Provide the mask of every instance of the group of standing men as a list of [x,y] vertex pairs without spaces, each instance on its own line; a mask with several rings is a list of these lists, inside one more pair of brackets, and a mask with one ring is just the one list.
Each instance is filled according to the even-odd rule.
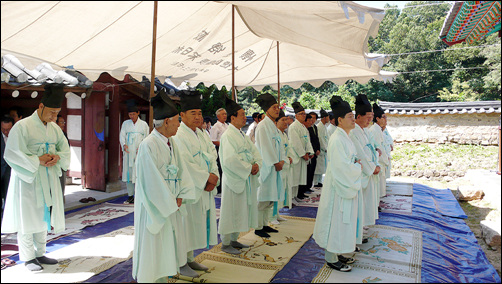
[[[307,172],[312,158],[321,156],[321,148],[314,152],[308,129],[304,123],[305,109],[295,102],[296,121],[291,124],[272,94],[265,93],[255,99],[266,114],[254,129],[254,143],[241,129],[246,123],[245,110],[233,100],[226,99],[226,113],[229,123],[220,138],[218,153],[207,132],[201,130],[203,121],[200,94],[196,91],[183,91],[180,95],[181,109],[181,126],[178,121],[178,112],[169,97],[162,92],[152,99],[155,129],[140,145],[136,162],[137,178],[137,199],[135,203],[135,244],[133,262],[133,275],[139,282],[156,281],[177,273],[191,277],[198,277],[196,270],[208,270],[205,266],[195,261],[193,251],[217,244],[217,232],[221,236],[223,252],[239,255],[248,245],[238,242],[239,233],[254,229],[255,234],[265,238],[279,231],[269,226],[271,220],[283,220],[278,213],[281,207],[290,206],[298,188],[307,184]],[[368,226],[373,225],[378,217],[379,198],[385,195],[385,176],[390,165],[390,153],[385,150],[383,134],[387,117],[377,105],[372,108],[364,95],[358,95],[356,102],[356,120],[349,106],[338,97],[332,97],[331,102],[337,128],[322,149],[326,174],[314,235],[319,245],[326,249],[326,260],[329,266],[340,271],[350,271],[353,259],[339,254],[355,251],[357,244],[364,243],[363,235]],[[220,221],[216,227],[214,189],[219,183],[222,187]],[[377,123],[370,129],[366,129],[374,116]],[[218,173],[217,158],[221,164],[222,175]],[[323,123],[329,121],[323,113]],[[321,129],[322,135],[327,136],[327,131]],[[350,136],[349,131],[357,127]]]
[[[249,247],[237,241],[238,234],[254,228],[256,236],[267,237],[279,231],[269,226],[270,220],[281,221],[278,209],[291,204],[300,186],[306,185],[309,163],[315,155],[326,172],[314,236],[319,245],[326,249],[326,259],[331,268],[348,272],[351,259],[337,254],[354,251],[356,243],[362,243],[364,227],[374,224],[378,214],[378,197],[385,195],[385,175],[389,174],[390,160],[383,132],[385,128],[385,114],[375,104],[372,110],[364,95],[359,95],[356,101],[356,120],[347,104],[337,96],[330,100],[337,128],[333,134],[316,152],[312,146],[309,133],[304,123],[306,115],[302,105],[293,104],[297,120],[293,124],[280,108],[273,95],[266,93],[257,97],[256,101],[266,114],[254,130],[254,142],[240,130],[246,123],[245,110],[232,100],[227,99],[225,108],[229,123],[220,138],[218,152],[208,132],[203,129],[202,98],[198,91],[180,91],[181,113],[165,91],[160,91],[152,100],[154,130],[149,133],[136,115],[131,118],[132,125],[124,124],[122,129],[133,129],[120,137],[124,153],[134,154],[133,163],[128,160],[124,164],[125,181],[136,185],[127,187],[135,207],[135,237],[133,257],[133,277],[140,282],[164,281],[166,277],[179,273],[191,277],[198,277],[196,270],[208,270],[205,266],[195,261],[194,250],[216,245],[220,233],[223,251],[232,254],[240,254],[240,249]],[[69,146],[61,129],[54,123],[65,96],[61,85],[47,85],[39,108],[29,117],[16,124],[11,130],[5,153],[5,159],[12,169],[11,185],[6,202],[6,219],[2,225],[2,233],[18,233],[20,257],[30,271],[43,270],[42,264],[56,264],[57,260],[44,257],[47,232],[53,228],[56,233],[65,229],[64,210],[59,179],[61,172],[68,169],[70,158]],[[221,184],[222,189],[221,212],[218,227],[216,221],[215,188]],[[328,131],[321,126],[316,131],[326,140]],[[369,130],[365,129],[374,116],[377,123]],[[320,183],[322,171],[314,171],[310,171],[317,175],[316,182]],[[325,114],[321,114],[323,125],[327,120]],[[221,175],[218,169],[217,158],[221,165]]]
[[[378,217],[380,198],[386,195],[386,180],[390,175],[390,153],[392,146],[383,134],[386,127],[386,114],[376,103],[372,106],[365,95],[359,94],[356,98],[355,117],[349,105],[338,96],[333,96],[330,101],[335,123],[337,127],[329,139],[327,153],[327,167],[324,185],[317,214],[313,237],[318,245],[325,249],[325,259],[329,267],[344,272],[352,270],[350,264],[354,262],[353,258],[343,256],[342,253],[349,253],[360,250],[356,245],[368,242],[363,236]],[[369,128],[371,121],[376,123]]]

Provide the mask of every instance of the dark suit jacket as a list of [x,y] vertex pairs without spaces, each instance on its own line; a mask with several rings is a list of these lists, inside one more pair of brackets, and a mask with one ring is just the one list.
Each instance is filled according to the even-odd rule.
[[4,176],[8,169],[10,169],[10,167],[4,159],[4,154],[6,145],[4,141],[3,137],[0,137],[1,149],[1,178],[4,179]]
[[311,142],[314,151],[314,155],[319,149],[320,151],[320,141],[318,135],[318,130],[316,125],[312,125],[314,126],[308,128],[309,133]]
[[1,194],[2,198],[5,199],[6,197],[9,182],[10,178],[11,170],[10,166],[7,163],[4,158],[5,149],[6,145],[4,141],[3,137],[0,136],[1,152],[1,182],[0,180]]

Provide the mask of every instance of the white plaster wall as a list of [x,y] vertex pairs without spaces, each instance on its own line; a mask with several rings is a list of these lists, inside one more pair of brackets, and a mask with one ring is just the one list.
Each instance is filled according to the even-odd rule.
[[72,140],[81,140],[82,120],[81,122],[82,119],[80,115],[68,115],[67,118],[67,134],[69,139]]
[[74,93],[70,92],[66,94],[67,100],[67,108],[70,109],[81,109],[82,107],[82,98]]
[[81,155],[81,147],[78,147],[70,146],[71,155],[70,170],[73,171],[77,172],[81,172],[82,168],[81,167],[82,158]]

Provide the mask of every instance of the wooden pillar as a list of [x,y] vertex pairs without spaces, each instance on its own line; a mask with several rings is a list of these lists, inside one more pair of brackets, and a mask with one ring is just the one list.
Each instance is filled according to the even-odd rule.
[[235,41],[234,43],[235,37],[235,25],[234,21],[235,8],[233,4],[232,7],[232,100],[236,101],[235,90]]
[[278,93],[277,101],[280,107],[280,79],[279,72],[280,74],[279,63],[279,43],[277,40],[277,81],[278,79],[277,83]]
[[[150,98],[154,97],[155,79],[155,71],[156,49],[156,45],[157,23],[157,17],[158,1],[154,1],[154,6],[153,25],[153,29],[152,50],[151,75],[150,92]],[[153,109],[150,102],[149,121],[150,133],[153,129]]]

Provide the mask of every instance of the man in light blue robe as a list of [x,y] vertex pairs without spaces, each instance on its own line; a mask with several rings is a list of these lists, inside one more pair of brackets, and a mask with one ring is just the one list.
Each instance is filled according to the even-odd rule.
[[351,131],[349,136],[354,144],[357,151],[357,157],[360,158],[363,166],[363,171],[361,183],[364,199],[363,225],[365,226],[374,225],[377,218],[378,220],[378,209],[379,193],[378,191],[379,179],[378,175],[380,171],[378,160],[378,153],[370,141],[365,130],[373,118],[373,114],[371,105],[367,99],[366,95],[360,94],[356,98],[356,123],[355,128]]
[[1,229],[2,233],[17,233],[20,259],[30,271],[38,271],[43,269],[42,264],[57,264],[58,260],[46,258],[45,253],[47,232],[54,228],[54,232],[58,233],[65,230],[65,218],[60,179],[62,172],[67,170],[70,164],[70,149],[62,130],[55,122],[64,98],[63,85],[52,84],[46,86],[41,102],[37,110],[30,116],[17,122],[10,131],[5,150],[4,158],[11,168],[11,177],[5,205],[4,217]]
[[373,110],[374,116],[373,120],[374,124],[368,130],[370,141],[373,141],[374,147],[379,150],[379,163],[381,166],[381,170],[378,175],[379,177],[379,198],[386,196],[386,172],[390,159],[386,152],[384,148],[384,137],[383,130],[386,125],[386,115],[382,109],[375,102],[373,105]]
[[213,155],[209,152],[205,142],[197,133],[198,127],[203,119],[201,108],[201,94],[197,91],[191,91],[186,90],[179,91],[181,106],[181,115],[182,121],[177,133],[173,138],[175,142],[179,145],[181,155],[180,159],[189,170],[190,177],[195,187],[195,203],[186,205],[187,215],[185,218],[185,224],[187,243],[187,249],[188,265],[195,270],[208,270],[207,266],[195,262],[193,250],[207,248],[218,243],[217,235],[216,216],[216,210],[214,197],[217,193],[214,189],[219,183],[219,175],[217,166],[214,166],[213,159]]
[[328,137],[328,141],[329,139],[336,129],[335,120],[333,114],[329,114],[329,119],[330,123],[328,124],[326,128]]
[[389,158],[389,163],[386,170],[386,177],[387,179],[390,178],[391,174],[391,168],[392,160],[391,151],[393,151],[393,139],[388,130],[388,129],[387,125],[384,129],[383,133],[384,135],[384,150],[386,151],[387,155]]
[[273,213],[278,211],[277,203],[282,195],[284,190],[282,183],[281,173],[286,157],[281,156],[281,135],[275,124],[275,120],[279,115],[280,110],[275,97],[268,92],[257,97],[255,101],[265,111],[266,116],[257,126],[255,132],[255,143],[260,153],[263,160],[259,178],[260,184],[258,191],[258,228],[254,233],[262,237],[270,237],[269,233],[275,233],[279,231],[267,225]]
[[225,108],[230,119],[230,125],[220,138],[219,155],[223,172],[222,177],[222,195],[219,225],[218,231],[221,237],[222,243],[222,251],[232,254],[238,254],[242,253],[238,249],[250,247],[237,241],[240,232],[247,232],[250,228],[254,229],[258,229],[258,215],[257,192],[259,185],[258,177],[262,159],[258,150],[247,135],[240,130],[246,123],[246,118],[244,109],[230,99],[226,98],[226,104]]
[[320,247],[325,249],[325,259],[329,267],[344,272],[351,271],[351,266],[347,264],[354,263],[354,259],[345,257],[340,254],[353,252],[362,234],[362,226],[360,216],[362,208],[361,177],[362,166],[357,156],[356,149],[348,135],[355,126],[354,116],[349,105],[338,96],[333,96],[330,101],[336,121],[338,127],[329,140],[328,147],[328,165],[324,184],[316,219],[313,236],[316,242]]
[[[281,134],[281,142],[282,147],[281,152],[281,156],[286,157],[281,173],[283,188],[284,188],[283,195],[279,197],[278,208],[287,207],[290,209],[292,208],[292,189],[290,185],[290,181],[292,178],[292,174],[291,167],[292,159],[289,153],[290,149],[289,144],[289,139],[286,130],[288,128],[290,119],[286,117],[284,112],[281,109],[279,116],[276,120],[276,125],[279,130]],[[272,216],[271,224],[277,225],[281,222],[278,221],[287,221],[287,219],[281,217],[278,212]]]
[[317,158],[317,163],[314,176],[314,185],[317,187],[322,187],[322,178],[326,171],[327,163],[327,150],[329,138],[326,126],[329,126],[330,121],[329,120],[329,116],[327,112],[321,108],[320,115],[321,119],[317,125],[319,139],[320,145],[320,154]]
[[299,185],[307,185],[307,166],[310,160],[314,155],[314,151],[312,147],[308,130],[303,123],[305,122],[306,114],[304,108],[296,101],[293,105],[296,120],[289,126],[288,133],[290,146],[292,150],[291,153],[293,160],[291,167],[293,172],[295,173],[291,184],[293,197],[296,202],[300,202],[306,196],[299,193]]
[[137,107],[135,99],[132,99],[127,101],[128,114],[130,119],[123,122],[120,132],[119,139],[122,150],[123,157],[122,172],[122,181],[126,183],[129,198],[123,203],[130,204],[134,203],[134,194],[135,190],[134,185],[136,178],[135,162],[138,148],[143,139],[147,137],[149,133],[149,127],[147,123],[139,118],[140,113]]
[[175,135],[180,124],[177,108],[165,92],[161,91],[157,96],[153,97],[151,102],[154,114],[154,130],[140,144],[136,161],[137,174],[136,185],[135,213],[134,218],[135,234],[132,275],[139,283],[166,282],[166,277],[175,275],[179,272],[183,275],[195,278],[199,275],[187,265],[187,258],[186,239],[183,218],[186,214],[185,204],[192,201],[195,197],[193,185],[184,163],[179,160],[180,155],[178,146],[171,137]]

